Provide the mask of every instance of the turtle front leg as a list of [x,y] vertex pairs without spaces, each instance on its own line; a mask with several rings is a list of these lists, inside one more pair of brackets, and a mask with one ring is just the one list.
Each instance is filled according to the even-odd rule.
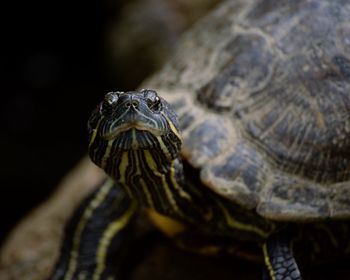
[[293,245],[291,240],[287,237],[282,234],[275,234],[269,238],[263,245],[264,260],[266,268],[264,271],[265,275],[264,275],[263,279],[278,280],[302,280],[299,269],[293,254]]
[[131,201],[121,188],[116,185],[110,178],[97,189],[97,190],[84,200],[80,207],[75,212],[67,226],[60,256],[54,271],[49,279],[54,280],[68,280],[79,279],[90,280],[115,279],[116,275],[121,271],[120,267],[125,255],[128,242],[126,242],[129,236],[128,231],[130,227],[131,221],[137,209],[135,202]]

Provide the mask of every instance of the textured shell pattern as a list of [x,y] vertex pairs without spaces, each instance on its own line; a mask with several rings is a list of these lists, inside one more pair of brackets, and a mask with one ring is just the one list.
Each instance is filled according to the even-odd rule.
[[222,196],[249,209],[254,209],[264,217],[279,221],[310,221],[331,218],[350,218],[350,2],[337,0],[289,1],[226,1],[185,34],[172,60],[157,74],[148,80],[143,86],[154,88],[172,104],[178,114],[183,132],[184,143],[182,155],[190,164],[199,169],[200,178],[203,184]]

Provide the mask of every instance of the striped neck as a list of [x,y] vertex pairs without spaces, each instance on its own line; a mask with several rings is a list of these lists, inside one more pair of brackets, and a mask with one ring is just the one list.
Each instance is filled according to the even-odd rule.
[[192,195],[183,188],[184,186],[182,176],[183,169],[181,161],[178,158],[168,161],[165,154],[161,152],[163,149],[155,149],[149,150],[138,149],[132,150],[122,151],[118,157],[119,162],[115,162],[114,166],[120,166],[115,170],[106,170],[114,173],[113,176],[118,183],[122,186],[131,198],[136,200],[142,205],[153,209],[160,213],[177,217],[183,217],[187,215],[185,212],[192,200]]
[[[134,129],[121,134],[118,138],[103,142],[94,140],[90,146],[90,155],[96,164],[103,168],[107,174],[123,187],[127,194],[141,205],[154,209],[158,212],[167,215],[175,216],[177,218],[185,216],[185,212],[192,200],[192,195],[184,189],[183,168],[179,153],[181,143],[174,140],[176,135],[171,131],[167,134],[157,136],[145,131],[138,131]],[[92,153],[96,150],[99,153]]]

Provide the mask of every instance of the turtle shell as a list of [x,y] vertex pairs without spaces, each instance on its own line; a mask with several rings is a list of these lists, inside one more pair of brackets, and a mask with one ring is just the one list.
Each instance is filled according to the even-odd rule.
[[146,86],[154,88],[173,105],[179,117],[184,137],[183,158],[200,171],[200,180],[207,186],[220,195],[249,209],[255,209],[261,216],[278,221],[310,221],[331,218],[350,218],[350,2],[338,0],[288,1],[241,1],[226,1],[184,36],[172,60],[157,74],[146,82]]

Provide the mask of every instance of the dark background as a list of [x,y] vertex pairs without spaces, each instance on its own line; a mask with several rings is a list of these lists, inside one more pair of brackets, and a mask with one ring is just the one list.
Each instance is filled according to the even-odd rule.
[[123,2],[118,0],[112,4],[106,1],[50,1],[42,2],[28,1],[7,3],[0,8],[1,28],[1,67],[1,92],[0,111],[1,129],[0,140],[1,154],[0,225],[0,241],[21,216],[48,197],[64,174],[82,157],[86,150],[86,139],[85,124],[91,111],[107,91],[134,88],[140,82],[140,78],[134,79],[132,83],[124,84],[117,74],[110,78],[106,54],[106,29],[111,19],[117,17]]
[[8,232],[22,216],[47,198],[61,179],[77,162],[85,153],[87,148],[86,131],[86,123],[90,113],[108,91],[117,90],[126,91],[135,89],[146,76],[160,68],[175,46],[182,32],[216,5],[221,0],[203,0],[197,1],[175,0],[141,0],[57,1],[10,1],[0,5],[0,81],[1,163],[0,207],[0,243]]

